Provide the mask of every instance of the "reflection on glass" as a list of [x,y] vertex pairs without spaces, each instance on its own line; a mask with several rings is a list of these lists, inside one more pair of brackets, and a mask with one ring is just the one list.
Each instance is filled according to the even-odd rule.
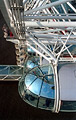
[[27,51],[30,53],[35,53],[33,49],[29,47],[27,47]]
[[33,84],[29,86],[29,90],[33,93],[37,95],[41,94],[40,93],[40,90],[42,82],[41,79],[38,78],[34,81],[36,82],[31,83]]
[[38,66],[39,64],[39,57],[32,57],[28,58],[25,62],[24,67],[24,71],[25,73],[32,69],[33,68]]
[[34,106],[37,106],[38,95],[37,97],[36,95],[31,93],[29,90],[27,90],[24,97],[25,102],[26,102]]
[[[31,56],[32,56],[36,55],[36,53],[32,48],[28,47],[27,46],[26,53]],[[33,44],[32,46],[35,48],[35,46]]]
[[54,99],[54,92],[55,94],[54,88],[53,90],[54,85],[48,84],[45,82],[43,82],[43,85],[41,91],[41,96],[44,97]]
[[60,110],[63,111],[71,111],[72,113],[73,110],[76,111],[76,101],[61,101],[61,106]]
[[[65,45],[70,48],[68,48],[68,49],[71,53],[72,55],[76,55],[76,45],[71,45],[73,46],[69,47],[69,45]],[[66,49],[62,54],[64,55],[68,55],[68,53]]]
[[19,83],[19,85],[18,90],[21,97],[24,98],[24,90],[25,92],[24,85],[24,81],[21,80]]
[[[34,83],[32,82],[38,78],[36,76],[31,74],[27,74],[25,78],[25,82],[24,80],[26,86],[28,87],[32,84],[30,83]],[[30,81],[30,79],[31,79],[31,80]]]
[[20,67],[16,65],[0,65],[0,74],[4,75],[2,74],[6,75],[8,74],[11,75],[19,75],[23,73],[23,69]]
[[49,110],[53,109],[54,105],[55,91],[54,79],[54,75],[53,66],[50,64],[45,66],[40,66],[36,67],[30,71],[19,81],[19,92],[24,101],[34,106],[44,109],[49,109]]
[[27,62],[27,67],[31,69],[37,66],[33,61],[29,60]]
[[49,110],[52,110],[54,106],[54,99],[52,99],[44,98],[40,97],[38,107],[41,108]]

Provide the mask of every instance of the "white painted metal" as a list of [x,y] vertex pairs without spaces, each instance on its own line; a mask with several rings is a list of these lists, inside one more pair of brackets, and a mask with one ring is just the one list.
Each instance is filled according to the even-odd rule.
[[62,67],[61,68],[59,71],[59,76],[60,90],[60,100],[71,101],[76,101],[76,93],[75,95],[76,91],[76,63],[72,64],[74,63],[70,64],[67,64]]
[[54,67],[55,77],[55,82],[54,80],[55,84],[55,95],[54,108],[54,112],[58,113],[59,111],[58,107],[59,109],[59,89],[58,76],[57,69],[57,65],[56,63]]
[[38,22],[40,21],[36,22],[32,21],[32,22],[27,21],[25,23],[27,28],[28,27],[51,27],[55,28],[53,27],[57,28],[64,27],[62,28],[67,27],[76,27],[76,22]]
[[67,3],[76,14],[76,9],[68,2]]
[[15,65],[2,65],[4,66],[0,65],[0,81],[20,81],[18,80],[22,77],[23,71],[23,67]]
[[[11,0],[0,0],[0,2],[2,1],[4,9],[5,7],[6,13],[5,18],[7,18],[6,15],[8,15],[8,19],[5,20],[9,21],[7,23],[12,26],[11,31],[13,28],[13,31],[12,32],[16,34],[15,39],[8,40],[9,41],[11,41],[15,43],[20,42],[21,46],[26,46],[26,45],[33,49],[36,53],[36,54],[40,56],[41,59],[44,58],[50,63],[52,63],[54,67],[55,75],[55,99],[54,110],[55,112],[59,112],[60,105],[59,86],[57,70],[57,66],[59,61],[75,62],[76,61],[76,57],[75,46],[73,52],[70,50],[73,45],[76,45],[76,34],[75,36],[76,30],[76,18],[75,13],[76,15],[76,10],[74,6],[70,2],[74,0],[59,0],[55,2],[51,2],[50,0],[29,0],[31,1],[25,0],[22,1],[18,0],[15,1]],[[69,13],[67,9],[65,8],[64,4],[65,2],[74,13]],[[61,14],[57,7],[59,4],[63,11]],[[3,8],[0,9],[2,10],[4,14],[4,12]],[[5,79],[8,75],[4,77]],[[64,97],[63,95],[61,98]],[[18,40],[16,40],[17,37]],[[34,47],[35,45],[36,47],[36,48]],[[67,57],[68,55],[68,59]],[[62,77],[61,75],[60,77]],[[59,74],[60,76],[60,73]]]
[[66,19],[76,20],[76,16],[71,15],[73,16],[53,16],[47,15],[49,16],[45,15],[47,16],[36,16],[38,15],[34,16],[35,15],[31,16],[24,16],[24,20],[29,19],[36,19],[34,20],[39,19],[60,19],[58,20],[63,19],[67,20]]
[[27,11],[26,11],[24,15],[30,14],[30,13],[38,11],[43,9],[50,8],[50,7],[59,5],[66,2],[73,1],[71,0],[61,0],[48,4],[45,5],[31,10]]
[[27,47],[28,46],[31,48],[38,54],[44,58],[50,63],[51,62],[48,57],[47,57],[36,49],[32,46],[31,47],[30,43],[27,43]]
[[71,35],[73,30],[72,29],[66,40],[64,44],[63,42],[63,47],[62,47],[60,52],[59,53],[57,57],[57,62],[58,60],[58,59],[63,51],[64,48],[66,44],[70,37],[70,35]]
[[39,43],[37,39],[35,41],[35,38],[31,35],[28,33],[27,33],[32,41],[37,45],[47,54],[52,58],[50,59],[55,61],[55,58],[52,53],[51,53],[43,46]]

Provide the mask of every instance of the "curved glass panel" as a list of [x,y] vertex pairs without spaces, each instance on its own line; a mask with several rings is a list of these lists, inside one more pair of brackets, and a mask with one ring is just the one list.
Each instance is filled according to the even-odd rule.
[[39,94],[43,97],[54,99],[54,98],[55,94],[54,96],[55,90],[54,89],[54,85],[49,84],[45,82],[43,82],[43,85],[41,90],[41,94]]
[[29,91],[29,88],[28,90],[25,84],[24,85],[23,76],[22,78],[19,82],[18,89],[20,95],[23,100],[29,104],[31,104],[33,106],[37,106],[37,104],[38,96],[37,96]]
[[[31,56],[35,56],[36,54],[36,53],[32,48],[28,47],[27,46],[26,53]],[[33,44],[32,46],[35,48],[35,46]]]
[[29,47],[27,47],[27,52],[31,53],[35,53],[33,49]]
[[40,97],[38,107],[40,108],[47,109],[48,110],[53,109],[54,103],[54,99],[52,99],[44,98]]
[[45,66],[39,69],[41,69],[43,73],[44,74],[48,74],[48,75],[53,73],[52,66],[50,64],[49,66]]
[[33,84],[29,86],[29,90],[33,93],[37,95],[41,94],[40,93],[41,86],[42,82],[41,79],[38,78],[34,81],[36,82],[31,83]]
[[27,63],[27,67],[31,69],[37,66],[35,63],[34,64],[32,60],[28,60]]
[[34,83],[32,82],[38,78],[36,76],[31,74],[27,74],[25,78],[25,82],[24,80],[26,87],[29,87],[31,83]]
[[[29,73],[25,75],[19,82],[20,84],[19,85],[19,92],[23,100],[28,103],[36,107],[43,108],[41,109],[46,109],[48,108],[49,110],[53,109],[54,105],[55,92],[54,79],[54,75],[53,66],[49,64],[50,65],[43,66],[39,66],[35,68],[28,72]],[[24,81],[24,83],[21,83],[22,82]]]
[[28,58],[25,62],[24,67],[24,71],[25,73],[32,69],[33,68],[38,66],[39,64],[39,57],[32,57]]
[[24,89],[24,81],[22,81],[22,78],[20,82],[19,80],[19,84],[18,87],[19,85],[18,89],[19,93],[22,98],[24,98],[25,93],[23,92],[26,90],[26,86]]
[[38,96],[37,96],[29,91],[30,90],[27,90],[24,97],[24,101],[32,105],[33,106],[37,106]]

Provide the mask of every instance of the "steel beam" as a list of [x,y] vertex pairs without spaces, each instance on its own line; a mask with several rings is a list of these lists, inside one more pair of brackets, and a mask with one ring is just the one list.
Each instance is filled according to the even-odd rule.
[[40,21],[37,22],[33,21],[35,22],[31,21],[32,22],[26,21],[25,24],[26,27],[50,27],[57,28],[64,27],[62,28],[69,27],[76,27],[76,22],[38,22]]
[[8,0],[0,0],[0,8],[4,18],[5,18],[5,20],[9,28],[12,32],[14,34],[14,38],[15,36],[17,39],[17,35],[15,31],[14,27],[12,27],[10,23],[11,23],[11,17],[9,13],[9,9],[10,11],[9,7]]
[[[58,19],[61,20],[62,19],[69,20],[67,19],[76,20],[76,16],[75,15],[73,16],[24,16],[24,20],[29,19],[41,19],[39,20],[43,19],[45,20],[48,19]],[[68,14],[67,13],[67,15],[68,15]]]
[[29,36],[31,41],[32,41],[41,49],[50,57],[50,59],[54,61],[55,63],[56,59],[51,52],[50,52],[43,46],[39,43],[37,39],[34,38],[31,34],[27,33]]
[[48,8],[52,8],[50,7],[55,6],[68,2],[72,1],[74,0],[58,0],[60,1],[53,2],[49,4],[44,5],[31,10],[26,11],[24,14],[25,15],[30,14],[34,12]]

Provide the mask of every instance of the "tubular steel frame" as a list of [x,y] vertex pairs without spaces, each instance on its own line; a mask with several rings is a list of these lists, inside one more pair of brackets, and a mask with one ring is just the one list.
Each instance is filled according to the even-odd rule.
[[[24,45],[26,45],[33,49],[42,59],[42,57],[44,58],[48,61],[54,65],[55,77],[55,88],[56,86],[55,95],[55,101],[54,110],[55,112],[59,112],[60,101],[59,100],[59,87],[57,70],[57,66],[59,61],[65,61],[76,62],[76,57],[75,52],[73,55],[72,52],[68,49],[70,48],[74,45],[76,45],[76,8],[72,5],[71,1],[75,1],[73,0],[59,0],[55,2],[51,2],[51,0],[22,0],[0,0],[0,4],[1,10],[7,23],[10,27],[10,28],[14,35],[14,39],[7,39],[10,41],[14,42],[23,41]],[[64,57],[64,55],[63,54],[66,50],[69,57]],[[63,12],[61,13],[56,6],[58,6],[61,8]],[[70,9],[70,12],[68,11],[67,10],[65,6]],[[42,54],[41,52],[42,50]],[[23,47],[23,44],[22,45]],[[35,46],[37,47],[34,47]]]

